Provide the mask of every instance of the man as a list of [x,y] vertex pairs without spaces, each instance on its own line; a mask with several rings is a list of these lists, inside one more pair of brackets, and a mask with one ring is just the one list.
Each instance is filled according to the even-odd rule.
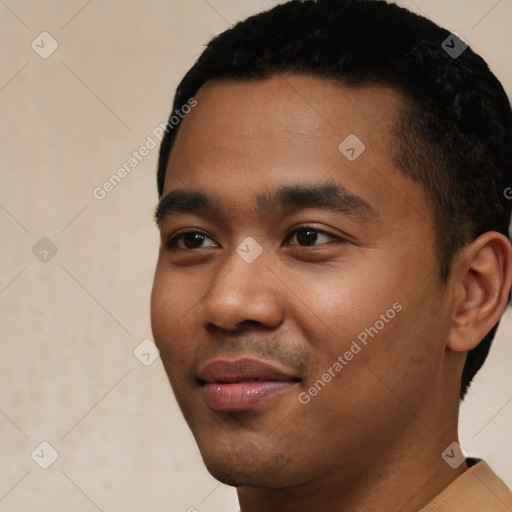
[[512,511],[512,494],[484,461],[464,457],[457,441],[458,406],[486,356],[507,301],[512,279],[512,251],[508,236],[511,205],[504,192],[512,184],[512,113],[504,90],[485,64],[460,38],[401,8],[381,1],[313,0],[288,2],[248,19],[213,39],[179,86],[160,152],[158,179],[160,200],[156,213],[162,241],[152,294],[152,327],[171,385],[209,471],[220,481],[237,488],[241,512],[362,511]]

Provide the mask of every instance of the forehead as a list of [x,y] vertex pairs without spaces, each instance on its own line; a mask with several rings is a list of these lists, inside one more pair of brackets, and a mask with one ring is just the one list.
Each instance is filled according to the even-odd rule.
[[245,81],[215,80],[204,85],[196,95],[197,105],[183,121],[168,162],[164,193],[183,188],[210,191],[240,211],[251,196],[285,185],[293,185],[304,181],[318,183],[324,180],[335,181],[353,193],[364,198],[377,211],[389,210],[393,217],[403,215],[404,209],[426,209],[422,188],[399,173],[393,160],[395,143],[392,131],[397,114],[405,104],[402,96],[392,88],[376,85],[350,87],[321,78],[295,74],[281,74],[258,80]]
[[[201,151],[230,149],[232,159],[241,156],[245,158],[252,152],[258,153],[258,161],[273,152],[287,153],[290,158],[298,153],[306,155],[311,153],[311,149],[321,146],[337,149],[340,142],[349,134],[356,134],[362,139],[374,145],[385,141],[376,139],[376,135],[391,137],[389,133],[395,115],[403,100],[393,88],[374,85],[355,87],[344,86],[333,81],[307,75],[279,74],[264,79],[247,81],[215,80],[204,85],[195,97],[199,104],[186,117],[181,126],[175,145],[191,149],[201,144]],[[203,157],[196,150],[190,156]],[[266,144],[266,151],[261,153],[261,144]],[[220,151],[214,151],[220,159],[224,156]],[[389,151],[390,139],[386,142]]]

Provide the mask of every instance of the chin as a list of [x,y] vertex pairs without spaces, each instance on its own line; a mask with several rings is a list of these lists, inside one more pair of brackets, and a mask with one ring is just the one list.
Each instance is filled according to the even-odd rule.
[[207,469],[213,477],[222,483],[234,487],[247,486],[251,487],[280,488],[288,485],[286,471],[283,462],[286,458],[277,452],[271,455],[263,448],[258,448],[250,442],[237,446],[234,442],[231,448],[216,446],[211,449],[200,446],[201,455]]
[[285,486],[281,481],[282,475],[276,475],[271,464],[262,467],[236,463],[232,465],[226,463],[226,461],[216,461],[205,460],[206,468],[213,477],[220,482],[226,485],[234,487],[240,487],[245,486],[250,487],[273,488],[280,488]]
[[251,486],[258,487],[258,478],[250,472],[239,468],[228,468],[225,464],[207,463],[205,462],[207,470],[215,479],[224,484],[232,487]]

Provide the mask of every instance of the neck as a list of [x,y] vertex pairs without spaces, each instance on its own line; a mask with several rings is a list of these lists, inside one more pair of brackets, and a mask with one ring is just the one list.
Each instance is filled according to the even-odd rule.
[[401,437],[399,445],[393,444],[387,453],[369,451],[369,458],[345,462],[338,467],[326,467],[326,473],[297,485],[278,489],[243,487],[237,489],[241,512],[310,512],[320,510],[335,510],[339,512],[380,512],[384,510],[399,510],[403,512],[416,512],[422,508],[468,468],[465,462],[455,469],[448,465],[440,455],[457,437],[457,430],[456,426],[441,434],[435,434],[421,422],[414,422],[417,424]]

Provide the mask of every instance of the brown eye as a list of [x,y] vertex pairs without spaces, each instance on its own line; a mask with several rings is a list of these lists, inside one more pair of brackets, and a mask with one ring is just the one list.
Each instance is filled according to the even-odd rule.
[[167,248],[172,249],[179,249],[188,250],[197,249],[203,247],[202,245],[206,239],[213,240],[203,233],[196,231],[187,231],[172,236],[167,240],[166,244]]
[[[295,239],[297,243],[293,243],[290,245],[298,245],[302,247],[307,247],[311,246],[320,245],[323,243],[327,243],[334,240],[342,240],[338,237],[330,234],[315,228],[305,226],[296,229],[289,235],[287,239]],[[318,244],[318,240],[319,241],[325,240]]]

